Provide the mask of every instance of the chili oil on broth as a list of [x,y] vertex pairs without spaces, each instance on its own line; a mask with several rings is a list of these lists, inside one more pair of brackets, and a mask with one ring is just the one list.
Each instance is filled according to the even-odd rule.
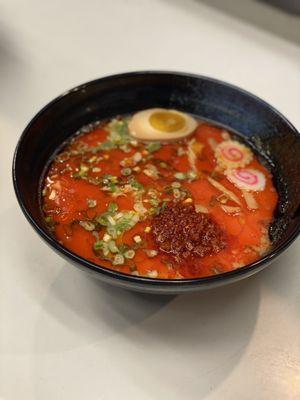
[[[42,200],[45,221],[53,234],[66,248],[96,264],[128,274],[167,279],[194,278],[218,274],[244,266],[261,258],[270,249],[271,243],[267,232],[272,221],[278,200],[271,174],[246,145],[225,130],[212,124],[198,121],[196,129],[184,138],[172,141],[159,140],[141,141],[131,134],[129,128],[133,117],[127,116],[86,126],[55,157],[46,174],[43,185]],[[168,212],[172,217],[172,222],[165,231],[158,225],[158,221],[168,217]],[[213,238],[216,245],[210,249],[208,243]],[[179,236],[181,240],[171,239]]]

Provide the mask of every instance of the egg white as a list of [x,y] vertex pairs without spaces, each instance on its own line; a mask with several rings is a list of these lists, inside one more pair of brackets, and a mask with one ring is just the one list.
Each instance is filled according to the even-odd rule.
[[[173,109],[154,108],[148,109],[135,113],[129,123],[129,130],[132,136],[139,140],[152,141],[171,141],[183,138],[193,133],[197,126],[197,122],[194,118],[189,115]],[[179,115],[183,118],[185,122],[184,126],[180,129],[176,131],[172,132],[165,132],[157,129],[153,127],[150,123],[150,118],[153,113],[160,112],[164,112],[166,111],[171,112]]]

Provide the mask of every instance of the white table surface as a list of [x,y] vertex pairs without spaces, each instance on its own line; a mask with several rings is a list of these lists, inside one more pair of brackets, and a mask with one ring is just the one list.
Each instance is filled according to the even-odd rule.
[[139,69],[158,69],[179,70],[205,74],[229,81],[259,95],[284,113],[300,129],[300,31],[299,20],[262,4],[250,1],[223,1],[161,0],[76,1],[72,0],[0,0],[0,127],[1,199],[0,358],[0,400],[106,399],[155,400],[165,399],[254,400],[300,400],[300,250],[298,241],[270,268],[254,277],[234,285],[197,294],[169,298],[145,296],[105,286],[69,265],[45,245],[32,230],[17,205],[11,182],[11,159],[16,142],[25,125],[40,108],[58,94],[79,83],[108,74]]

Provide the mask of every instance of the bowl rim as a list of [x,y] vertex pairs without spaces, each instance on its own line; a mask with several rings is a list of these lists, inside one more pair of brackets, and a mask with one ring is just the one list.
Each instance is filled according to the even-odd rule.
[[246,276],[260,269],[270,263],[287,249],[300,233],[300,224],[292,231],[286,240],[268,254],[254,262],[234,270],[215,275],[197,278],[181,279],[162,279],[131,275],[110,269],[96,264],[74,253],[59,243],[57,239],[50,234],[47,230],[39,225],[26,207],[23,196],[18,184],[18,177],[16,172],[19,153],[23,142],[29,133],[32,126],[41,115],[55,104],[64,99],[71,94],[85,89],[96,84],[106,81],[134,76],[162,75],[186,78],[196,78],[215,83],[237,91],[251,98],[261,105],[268,108],[274,113],[278,115],[300,139],[300,133],[290,121],[276,109],[271,105],[259,97],[237,86],[224,81],[203,75],[192,73],[163,70],[141,70],[109,75],[80,84],[62,93],[49,102],[36,113],[26,126],[18,140],[14,153],[12,165],[12,174],[13,184],[18,203],[23,213],[30,224],[34,229],[50,246],[53,249],[68,259],[92,272],[96,272],[110,278],[114,278],[121,281],[137,285],[144,285],[170,287],[187,287],[196,286],[223,281],[240,278],[244,275]]

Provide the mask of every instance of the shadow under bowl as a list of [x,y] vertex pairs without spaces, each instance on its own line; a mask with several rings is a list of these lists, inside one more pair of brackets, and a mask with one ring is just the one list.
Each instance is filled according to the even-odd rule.
[[[272,107],[252,94],[226,83],[207,77],[183,73],[150,71],[126,73],[107,77],[83,84],[63,94],[44,107],[32,120],[23,132],[16,149],[13,164],[13,182],[18,201],[23,212],[32,226],[51,248],[74,265],[104,281],[124,288],[152,293],[177,294],[218,286],[233,282],[249,276],[265,268],[289,246],[299,233],[300,175],[300,135],[288,120]],[[271,251],[258,261],[239,269],[214,276],[196,279],[169,280],[155,279],[128,275],[99,266],[75,254],[64,247],[50,234],[45,224],[40,205],[41,197],[40,193],[41,181],[45,169],[56,150],[83,126],[97,120],[110,118],[120,114],[127,114],[151,107],[161,107],[178,109],[211,121],[243,136],[248,142],[268,163],[280,195],[280,201],[270,233],[274,242]]]

